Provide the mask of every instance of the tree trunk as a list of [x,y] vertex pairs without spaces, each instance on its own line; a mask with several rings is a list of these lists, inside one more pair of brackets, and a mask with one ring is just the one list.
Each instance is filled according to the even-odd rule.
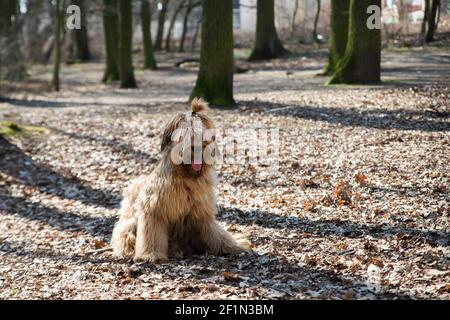
[[381,0],[351,0],[350,5],[350,12],[348,38],[344,56],[338,65],[334,74],[328,82],[330,84],[343,83],[347,83],[351,84],[356,83],[364,84],[369,83],[376,83],[380,82],[381,39],[381,32],[379,28],[369,29],[367,25],[368,18],[373,14],[366,13],[369,6],[374,5],[381,9]]
[[192,3],[192,0],[189,0],[184,17],[183,22],[182,34],[180,38],[179,47],[179,52],[183,52],[184,50],[184,45],[186,37],[188,30],[188,26],[189,18],[191,13],[196,7],[201,5],[201,1],[195,2],[197,3]]
[[321,0],[316,0],[317,5],[317,9],[314,21],[313,34],[313,38],[316,43],[320,43],[320,40],[318,39],[317,30],[318,23],[320,15],[321,7]]
[[202,18],[198,19],[194,33],[192,37],[191,46],[191,51],[194,51],[196,46],[197,40],[201,25],[202,19],[200,19]]
[[119,0],[120,29],[119,42],[119,70],[121,83],[120,88],[136,88],[137,86],[135,81],[134,74],[132,59],[132,34],[133,36],[132,27],[132,0]]
[[154,46],[155,51],[156,50],[161,50],[164,33],[164,29],[167,13],[168,5],[170,0],[163,0],[159,3],[161,3],[161,10],[159,11],[158,20],[158,25],[156,38]]
[[330,22],[331,26],[330,28],[329,43],[329,57],[328,62],[324,70],[323,75],[331,75],[335,72],[337,64],[341,60],[344,55],[347,43],[348,30],[349,20],[349,10],[350,0],[331,0]]
[[234,103],[233,94],[233,80],[234,68],[233,45],[232,0],[203,0],[202,25],[202,35],[200,61],[200,67],[196,83],[190,98],[201,97],[208,101],[210,104],[223,107],[229,107]]
[[291,26],[291,36],[293,37],[295,33],[296,27],[296,19],[298,11],[299,4],[299,0],[295,0],[294,6],[294,10],[292,15]]
[[421,33],[424,34],[426,33],[426,28],[428,20],[428,19],[430,12],[430,0],[425,0],[424,16],[421,27]]
[[86,14],[87,8],[85,0],[73,0],[70,2],[74,5],[76,5],[80,8],[81,20],[81,29],[75,29],[71,30],[72,39],[74,46],[74,50],[71,55],[70,60],[79,62],[83,62],[87,61],[91,59],[91,55],[89,47],[89,43],[87,31],[88,30]]
[[173,29],[175,25],[176,21],[176,20],[178,16],[185,4],[185,2],[188,0],[182,0],[184,1],[180,1],[174,12],[170,22],[169,29],[168,29],[165,43],[165,47],[167,52],[170,52],[171,50],[170,45]]
[[104,7],[103,10],[103,21],[104,33],[106,56],[106,63],[104,75],[102,81],[105,82],[115,81],[120,79],[118,64],[119,44],[118,46],[119,36],[119,28],[118,5],[117,0],[103,0]]
[[257,0],[257,13],[256,36],[255,45],[248,59],[251,61],[269,59],[278,58],[287,54],[288,52],[283,46],[277,34],[274,21],[274,0]]
[[27,74],[21,47],[23,40],[22,34],[24,18],[20,13],[18,1],[16,0],[1,0],[0,5],[0,78],[2,78],[13,81],[20,81],[26,78]]
[[60,87],[59,78],[59,74],[61,55],[61,36],[60,38],[61,30],[61,22],[62,18],[61,7],[61,0],[56,0],[55,9],[55,31],[54,49],[55,54],[54,57],[54,65],[52,85],[54,91],[59,91]]
[[153,70],[157,69],[157,64],[154,55],[152,40],[151,35],[151,22],[150,5],[149,0],[141,0],[141,23],[143,40],[144,54],[144,69],[149,69]]
[[431,5],[431,6],[428,18],[428,28],[425,40],[428,43],[434,41],[434,36],[437,29],[440,6],[440,0],[432,0]]

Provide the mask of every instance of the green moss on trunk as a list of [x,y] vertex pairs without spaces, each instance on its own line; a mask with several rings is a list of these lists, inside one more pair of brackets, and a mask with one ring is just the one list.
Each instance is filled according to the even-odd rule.
[[207,100],[210,104],[223,107],[229,107],[234,103],[233,94],[233,80],[234,68],[233,45],[232,6],[232,0],[223,0],[219,1],[211,0],[203,0],[202,27],[202,36],[200,66],[196,83],[190,98],[191,100],[195,97],[201,97]]
[[119,20],[117,11],[118,7],[117,0],[103,0],[104,7],[103,12],[103,22],[105,43],[106,55],[106,62],[104,75],[102,81],[105,82],[115,81],[120,79],[118,64],[119,44],[118,46],[119,28]]
[[119,48],[119,68],[121,85],[119,86],[122,88],[137,88],[136,82],[134,76],[134,72],[132,58],[132,0],[119,0],[120,25]]
[[274,0],[257,0],[257,18],[255,44],[254,47],[248,59],[250,61],[272,59],[282,57],[290,52],[284,48],[279,38],[275,27],[274,16]]
[[151,35],[151,22],[150,7],[149,0],[141,0],[141,12],[140,10],[141,18],[141,23],[143,40],[144,54],[144,69],[149,69],[153,70],[157,69],[157,64],[155,59]]
[[328,62],[323,72],[323,75],[332,75],[335,71],[337,65],[344,55],[347,43],[349,19],[349,10],[350,0],[331,0],[331,5],[330,22],[331,26],[329,40],[329,57]]
[[343,58],[338,64],[335,72],[327,84],[347,83],[348,84],[359,84],[376,83],[380,82],[381,41],[381,33],[380,29],[369,29],[367,26],[367,20],[372,15],[367,13],[367,8],[371,5],[375,5],[381,8],[381,0],[351,0],[350,5],[350,12],[348,38],[345,53]]

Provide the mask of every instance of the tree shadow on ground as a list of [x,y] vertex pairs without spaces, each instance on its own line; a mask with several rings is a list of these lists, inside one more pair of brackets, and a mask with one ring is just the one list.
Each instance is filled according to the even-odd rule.
[[3,214],[19,216],[32,221],[41,222],[59,230],[69,232],[84,232],[96,236],[101,237],[106,241],[109,237],[114,223],[116,219],[114,217],[98,216],[96,217],[77,214],[67,211],[60,211],[59,209],[50,207],[38,202],[31,202],[21,196],[15,196],[10,194],[5,188],[0,186],[0,216]]
[[69,174],[64,175],[54,170],[50,167],[35,160],[21,149],[6,139],[0,136],[0,172],[12,177],[25,186],[30,186],[38,189],[40,192],[65,198],[77,200],[87,205],[98,206],[102,206],[106,208],[116,207],[120,201],[120,195],[114,192],[94,188],[78,178]]
[[316,121],[321,121],[342,126],[361,127],[373,129],[393,129],[405,131],[416,130],[431,132],[443,132],[450,131],[450,122],[437,120],[440,116],[431,114],[425,111],[414,111],[402,109],[394,110],[383,110],[356,108],[352,107],[346,108],[323,107],[303,105],[291,105],[262,101],[246,101],[244,105],[250,110],[254,110],[266,112],[276,115],[289,117],[306,119]]
[[118,153],[129,158],[135,159],[140,161],[144,165],[150,166],[156,162],[157,162],[158,158],[147,153],[135,149],[130,145],[115,138],[111,139],[100,137],[96,137],[91,135],[74,132],[70,132],[52,127],[47,127],[54,132],[68,137],[73,139],[86,141],[98,143],[104,146],[111,148],[111,153]]
[[[244,211],[237,208],[219,208],[219,216],[226,221],[236,223],[242,225],[254,225],[266,228],[281,229],[290,229],[299,230],[319,236],[324,237],[334,236],[355,239],[363,239],[368,236],[379,239],[388,239],[395,236],[408,237],[418,237],[423,241],[433,246],[439,245],[448,246],[450,239],[450,233],[445,231],[423,230],[400,225],[393,225],[386,223],[363,224],[346,220],[312,220],[307,218],[294,216],[283,216],[268,212],[258,210]],[[232,218],[228,216],[232,213]]]

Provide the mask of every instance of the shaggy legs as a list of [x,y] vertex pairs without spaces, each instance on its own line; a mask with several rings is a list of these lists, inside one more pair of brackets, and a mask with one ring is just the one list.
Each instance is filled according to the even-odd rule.
[[209,251],[214,254],[227,254],[241,252],[250,249],[250,243],[246,239],[241,237],[235,238],[229,233],[220,226],[217,221],[213,220],[211,222],[203,224],[200,229],[200,236],[202,241]]
[[138,219],[134,261],[155,262],[167,259],[168,247],[168,234],[167,227],[157,219],[153,219],[139,212]]

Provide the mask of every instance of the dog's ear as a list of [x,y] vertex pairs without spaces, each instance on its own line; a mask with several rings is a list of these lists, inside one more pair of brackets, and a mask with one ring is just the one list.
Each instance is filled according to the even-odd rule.
[[164,130],[161,143],[161,151],[163,151],[170,145],[174,131],[178,128],[179,123],[183,120],[184,116],[184,115],[179,114],[181,115],[178,115],[167,124]]

